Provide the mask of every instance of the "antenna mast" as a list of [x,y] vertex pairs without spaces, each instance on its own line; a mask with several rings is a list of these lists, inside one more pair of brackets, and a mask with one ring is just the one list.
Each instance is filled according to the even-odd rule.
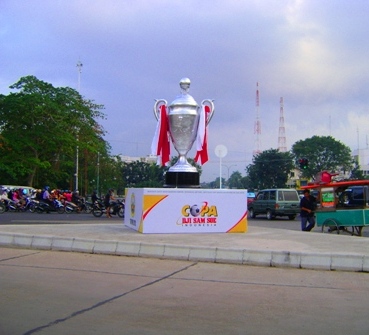
[[255,145],[255,149],[253,152],[253,154],[254,156],[260,153],[260,141],[261,129],[261,125],[259,113],[259,85],[257,81],[256,94],[256,118],[254,126],[254,133],[256,136]]
[[83,65],[80,60],[79,60],[76,66],[77,66],[78,76],[78,84],[77,89],[80,94],[81,75],[82,71],[82,67]]
[[285,152],[287,151],[286,142],[285,130],[284,121],[284,101],[282,96],[280,99],[280,111],[279,128],[278,147],[279,151],[281,152]]

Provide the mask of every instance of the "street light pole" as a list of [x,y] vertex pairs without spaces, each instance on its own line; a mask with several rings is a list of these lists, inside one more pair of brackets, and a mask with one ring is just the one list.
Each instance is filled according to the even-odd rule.
[[[79,147],[78,143],[79,139],[78,134],[78,128],[77,131],[77,137],[76,156],[76,163],[75,182],[75,191],[78,191],[79,179],[78,181],[79,169]],[[79,60],[77,64],[78,78],[78,85],[77,89],[79,93],[80,91],[80,86],[82,67],[83,65],[80,60]]]
[[221,189],[222,187],[222,158],[224,158],[227,154],[227,147],[223,145],[217,145],[215,149],[215,153],[218,158],[219,156],[220,162],[219,160],[220,178],[219,188]]
[[222,162],[221,164],[222,160],[222,157],[220,157],[220,187],[218,188],[222,189]]
[[225,166],[227,169],[228,173],[228,177],[227,182],[229,182],[230,173],[230,169],[233,167],[236,167],[236,165],[232,165],[228,166],[226,165],[222,165]]
[[99,187],[100,169],[100,154],[98,151],[97,156],[97,193],[99,197],[100,195]]
[[76,155],[76,163],[75,180],[75,191],[78,191],[78,186],[79,182],[78,178],[79,172],[79,146],[78,144],[79,138],[77,133],[77,138]]

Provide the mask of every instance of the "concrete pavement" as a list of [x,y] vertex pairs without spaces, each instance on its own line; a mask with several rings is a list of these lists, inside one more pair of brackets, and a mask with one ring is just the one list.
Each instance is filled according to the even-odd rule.
[[251,226],[246,234],[141,234],[123,225],[123,223],[114,224],[103,221],[91,224],[0,225],[0,246],[34,249],[79,252],[127,256],[149,257],[207,262],[228,263],[263,266],[284,267],[324,270],[359,271],[369,272],[369,239],[355,236],[332,234],[325,234],[315,231],[310,233],[283,229],[264,228]]

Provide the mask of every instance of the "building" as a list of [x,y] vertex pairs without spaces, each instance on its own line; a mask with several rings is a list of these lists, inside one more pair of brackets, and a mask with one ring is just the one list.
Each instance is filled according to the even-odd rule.
[[369,176],[369,148],[364,148],[366,149],[358,149],[353,151],[352,154],[353,158],[357,161],[360,167],[360,169],[363,173],[364,176]]
[[149,155],[144,157],[136,157],[120,155],[119,157],[120,157],[123,162],[128,163],[136,162],[136,161],[148,163],[156,163],[157,161],[157,156],[153,155]]

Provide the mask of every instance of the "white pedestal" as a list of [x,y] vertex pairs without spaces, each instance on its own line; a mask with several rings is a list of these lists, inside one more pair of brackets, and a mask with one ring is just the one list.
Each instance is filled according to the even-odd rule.
[[247,190],[205,189],[169,188],[131,188],[126,191],[125,206],[125,214],[124,225],[142,233],[245,233],[247,230]]

